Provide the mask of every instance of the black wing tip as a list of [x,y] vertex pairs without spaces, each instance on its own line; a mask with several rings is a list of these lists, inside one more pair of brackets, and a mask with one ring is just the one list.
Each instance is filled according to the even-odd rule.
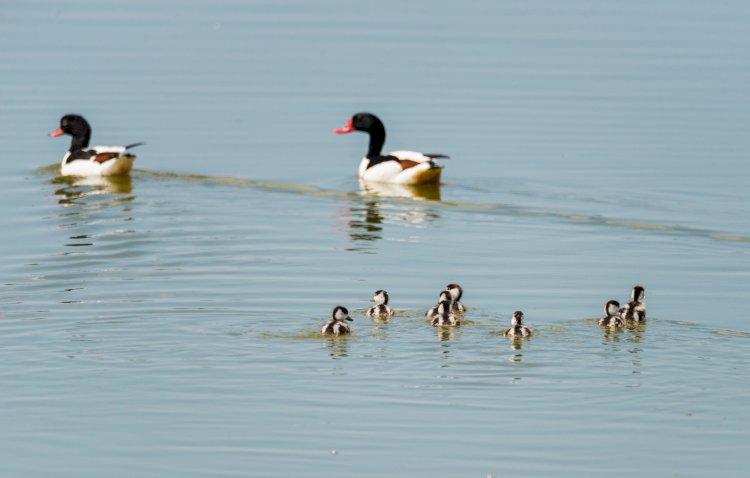
[[145,144],[145,142],[138,142],[136,143],[130,144],[125,146],[125,150],[140,146]]
[[432,159],[449,159],[450,157],[449,155],[441,154],[432,154],[424,153],[424,156],[428,157]]

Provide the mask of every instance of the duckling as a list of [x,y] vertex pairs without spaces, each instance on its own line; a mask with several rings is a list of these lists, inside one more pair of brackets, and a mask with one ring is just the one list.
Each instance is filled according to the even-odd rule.
[[599,319],[597,323],[599,326],[610,327],[619,327],[624,325],[624,321],[619,314],[620,306],[619,302],[613,300],[609,300],[605,305],[604,309],[605,313],[604,317]]
[[452,305],[450,301],[446,301],[444,300],[439,303],[437,307],[437,315],[432,321],[432,326],[436,327],[440,326],[441,327],[446,326],[451,327],[460,326],[460,319],[453,314],[451,305]]
[[[446,290],[440,292],[438,303],[427,311],[425,315],[428,319],[435,319],[438,315],[438,307],[440,302],[446,301],[452,303],[453,302],[451,298],[450,292]],[[451,309],[452,311],[452,306]]]
[[453,312],[460,313],[465,312],[465,306],[460,302],[463,292],[463,288],[458,284],[453,283],[446,286],[446,290],[451,294],[451,298],[453,302],[452,307]]
[[620,308],[619,312],[622,318],[626,321],[641,322],[646,320],[646,306],[643,300],[645,296],[645,289],[641,286],[635,286],[632,291],[631,297],[631,301],[627,304]]
[[504,332],[505,337],[527,337],[533,334],[533,330],[523,323],[523,319],[524,315],[522,311],[514,311],[511,323],[511,327]]
[[383,290],[377,290],[374,296],[371,300],[376,303],[366,311],[366,316],[369,317],[379,319],[386,319],[390,317],[394,314],[394,310],[388,305],[389,295],[387,291]]
[[349,334],[351,331],[349,325],[344,321],[354,321],[349,316],[348,309],[342,306],[337,306],[333,309],[332,316],[332,320],[325,323],[321,330],[323,335],[337,335]]

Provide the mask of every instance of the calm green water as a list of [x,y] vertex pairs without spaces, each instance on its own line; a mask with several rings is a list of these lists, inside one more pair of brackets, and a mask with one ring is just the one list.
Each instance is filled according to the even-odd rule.
[[[386,2],[364,5],[353,2],[127,2],[26,2],[4,6],[0,21],[0,211],[4,219],[0,265],[0,477],[412,476],[437,477],[536,476],[745,476],[749,465],[750,247],[748,176],[750,100],[750,9],[745,2],[575,2]],[[361,190],[354,173],[367,144],[364,135],[334,136],[330,131],[360,109],[379,113],[390,133],[386,147],[450,153],[440,190]],[[94,144],[144,142],[131,179],[81,183],[56,177],[55,168],[68,143],[45,138],[65,112],[84,113],[94,126]],[[607,334],[593,325],[607,299],[625,300],[636,282],[645,285],[650,318],[644,328]],[[464,285],[467,323],[457,330],[437,331],[421,317],[449,281]],[[327,340],[315,334],[337,303],[354,310],[353,336]],[[388,322],[374,322],[362,315],[374,290],[387,288],[399,314]],[[520,308],[539,335],[516,345],[497,334]]]

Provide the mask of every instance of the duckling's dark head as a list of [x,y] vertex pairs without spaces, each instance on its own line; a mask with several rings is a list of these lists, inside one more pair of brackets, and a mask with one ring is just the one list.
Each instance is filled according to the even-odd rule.
[[459,284],[451,283],[446,286],[446,290],[450,293],[453,300],[458,302],[461,298],[463,293],[463,289],[462,288]]
[[614,315],[615,315],[619,312],[620,304],[618,301],[614,300],[609,300],[605,305],[605,314],[609,316]]
[[374,295],[373,300],[373,301],[378,303],[387,304],[389,300],[389,295],[387,291],[385,290],[377,290]]
[[632,295],[632,300],[638,302],[642,302],[645,296],[645,289],[641,286],[638,285],[633,288]]
[[348,309],[342,306],[336,306],[333,310],[332,315],[333,319],[341,321],[345,320],[350,321],[354,321],[349,316]]

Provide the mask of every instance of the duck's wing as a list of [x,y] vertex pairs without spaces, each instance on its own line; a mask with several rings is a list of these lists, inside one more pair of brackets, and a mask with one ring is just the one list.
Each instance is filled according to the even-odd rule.
[[400,150],[398,151],[389,152],[387,156],[392,156],[396,158],[401,161],[412,161],[417,163],[430,162],[434,159],[439,158],[449,158],[449,156],[441,154],[425,153],[413,151],[405,150]]

